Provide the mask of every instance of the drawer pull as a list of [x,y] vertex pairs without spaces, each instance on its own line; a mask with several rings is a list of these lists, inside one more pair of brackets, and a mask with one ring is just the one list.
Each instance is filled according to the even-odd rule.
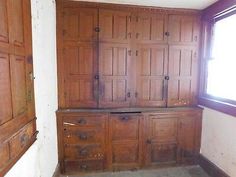
[[79,138],[82,140],[87,140],[88,137],[87,134],[79,134]]
[[82,156],[87,156],[88,155],[88,151],[85,149],[81,150],[80,149],[79,154]]
[[78,124],[83,125],[84,125],[88,122],[84,119],[82,117],[79,121],[78,119]]
[[79,167],[82,168],[80,169],[87,170],[88,166],[84,164],[83,164]]
[[129,119],[129,117],[121,117],[120,119],[123,121],[128,121]]

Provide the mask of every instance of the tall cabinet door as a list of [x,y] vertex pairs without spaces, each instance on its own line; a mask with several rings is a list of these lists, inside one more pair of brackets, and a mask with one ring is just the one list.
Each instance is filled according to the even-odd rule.
[[165,80],[165,76],[167,73],[168,50],[168,49],[167,45],[161,45],[141,44],[143,45],[139,45],[138,50],[139,51],[136,62],[136,94],[135,92],[136,100],[136,105],[139,106],[147,106],[151,107],[151,106],[155,107],[157,106],[164,107],[166,104],[166,92],[167,84]]
[[99,83],[99,107],[130,107],[131,93],[131,51],[130,47],[131,29],[130,25],[131,21],[131,15],[129,12],[115,11],[100,9],[99,12],[99,26],[100,30],[99,35]]
[[96,44],[98,34],[96,32],[98,12],[96,9],[84,8],[64,8],[63,25],[63,56],[62,54],[63,59],[61,63],[61,67],[65,67],[64,71],[65,73],[65,88],[64,95],[66,104],[65,107],[76,108],[92,108],[97,107],[98,90],[97,69],[97,48]]

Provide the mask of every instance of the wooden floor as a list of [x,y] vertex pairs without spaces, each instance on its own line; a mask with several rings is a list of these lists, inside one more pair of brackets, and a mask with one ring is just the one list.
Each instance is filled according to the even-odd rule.
[[209,177],[203,170],[201,167],[197,166],[190,166],[186,167],[177,167],[169,168],[146,170],[131,171],[119,172],[114,172],[96,173],[84,174],[83,176],[82,174],[76,175],[61,175],[61,177]]

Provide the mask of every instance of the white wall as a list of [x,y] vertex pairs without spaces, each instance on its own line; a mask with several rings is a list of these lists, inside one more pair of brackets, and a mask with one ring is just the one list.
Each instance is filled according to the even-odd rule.
[[35,80],[35,99],[36,105],[37,127],[39,131],[38,139],[37,141],[14,166],[5,177],[50,177],[52,176],[57,164],[57,149],[56,126],[56,121],[55,112],[57,108],[57,82],[56,59],[56,27],[55,0],[31,0],[32,6],[33,45],[34,70]]
[[232,177],[236,177],[236,117],[234,117],[221,113],[217,111],[206,108],[205,109],[203,115],[203,127],[202,134],[201,153],[211,161]]

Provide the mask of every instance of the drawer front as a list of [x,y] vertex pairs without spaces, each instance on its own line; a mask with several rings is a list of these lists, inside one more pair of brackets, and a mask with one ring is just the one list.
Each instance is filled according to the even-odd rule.
[[128,143],[124,144],[113,144],[112,151],[112,163],[115,164],[120,164],[135,163],[139,163],[139,148],[138,143],[131,143],[127,144]]
[[65,146],[65,159],[68,160],[85,159],[104,159],[104,154],[102,145],[96,144],[92,144],[90,145],[83,145],[85,146],[80,145],[76,146]]
[[66,128],[67,126],[71,127],[75,126],[80,127],[97,127],[104,129],[105,127],[106,117],[108,116],[104,115],[95,114],[90,115],[84,114],[80,114],[78,115],[64,116],[63,119],[63,124]]
[[177,159],[177,145],[175,144],[152,144],[151,147],[151,151],[150,158],[152,163],[175,163]]
[[34,133],[34,126],[33,124],[29,124],[14,137],[10,140],[10,150],[11,158],[17,157],[15,156],[19,154],[19,152],[20,152],[24,149],[31,139]]
[[141,116],[137,116],[123,115],[115,116],[117,115],[112,115],[110,118],[110,125],[112,136],[112,141],[129,140],[137,140],[139,139],[139,135],[140,119]]
[[96,171],[100,171],[104,169],[104,165],[103,161],[98,160],[94,160],[86,161],[80,160],[82,161],[66,161],[65,163],[65,167],[66,171],[71,172],[75,172],[79,171],[84,172]]
[[105,131],[100,129],[89,129],[83,130],[85,129],[69,128],[65,128],[64,131],[64,143],[67,144],[75,144],[94,143],[105,143]]
[[7,166],[7,162],[10,160],[10,156],[8,143],[6,143],[0,146],[0,171],[6,164]]
[[151,138],[151,139],[155,139],[153,140],[161,142],[163,141],[168,142],[173,141],[171,142],[176,142],[177,140],[177,118],[158,118],[158,116],[150,116]]

